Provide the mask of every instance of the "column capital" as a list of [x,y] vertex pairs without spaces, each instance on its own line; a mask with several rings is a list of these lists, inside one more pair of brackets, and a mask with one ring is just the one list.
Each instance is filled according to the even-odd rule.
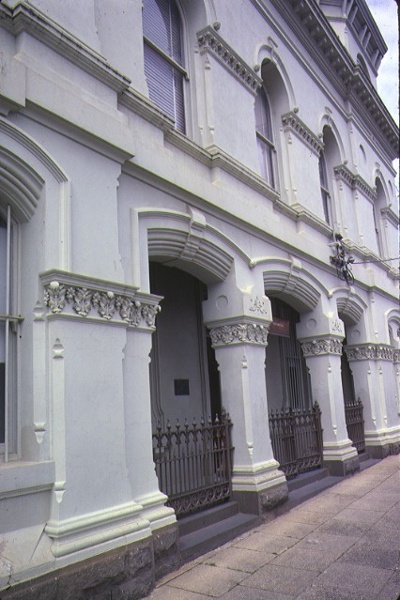
[[47,317],[92,321],[133,328],[138,328],[152,332],[155,328],[156,317],[161,308],[158,303],[163,299],[155,295],[138,292],[136,288],[115,282],[104,281],[77,274],[58,271],[49,271],[40,275],[44,290],[44,305],[48,308]]
[[300,340],[302,350],[305,358],[324,355],[336,355],[340,356],[342,353],[343,344],[342,339],[331,336],[327,336],[323,337],[319,337]]
[[374,361],[383,360],[393,362],[399,362],[400,358],[400,350],[396,349],[389,345],[385,344],[363,343],[364,344],[348,345],[344,347],[348,360],[351,361],[374,360]]
[[211,341],[214,348],[232,345],[245,344],[259,345],[266,347],[270,322],[265,322],[261,323],[258,321],[245,318],[243,319],[231,320],[216,324],[209,324]]

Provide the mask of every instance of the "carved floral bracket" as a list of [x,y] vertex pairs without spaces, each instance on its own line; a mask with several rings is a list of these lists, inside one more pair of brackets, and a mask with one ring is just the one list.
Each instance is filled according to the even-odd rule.
[[343,345],[341,340],[334,338],[319,338],[305,341],[301,343],[301,347],[303,352],[304,357],[316,356],[329,354],[338,355],[342,355],[342,349]]
[[345,349],[348,361],[371,360],[383,360],[392,361],[398,364],[400,356],[400,350],[384,344],[362,344],[358,345],[346,346]]
[[267,342],[269,326],[253,323],[240,322],[240,323],[227,324],[210,329],[210,335],[213,347],[217,347],[235,344],[245,343],[249,344],[262,345],[266,346]]
[[[106,283],[101,290],[98,284],[91,286],[85,281],[85,285],[72,284],[68,281],[61,281],[57,279],[44,282],[44,305],[50,309],[51,314],[58,315],[71,315],[75,314],[82,318],[93,317],[110,322],[123,322],[133,327],[146,326],[150,328],[155,328],[155,319],[161,308],[157,302],[161,298],[143,294],[137,294],[133,288],[129,293],[121,293],[118,285],[112,286]],[[109,288],[115,286],[115,291]]]

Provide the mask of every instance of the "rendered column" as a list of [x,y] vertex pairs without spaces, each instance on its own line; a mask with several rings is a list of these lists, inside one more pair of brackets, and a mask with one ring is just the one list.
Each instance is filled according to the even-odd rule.
[[[226,317],[213,321],[207,318],[212,342],[219,368],[223,409],[229,412],[232,422],[232,441],[234,448],[232,489],[234,499],[238,501],[242,511],[258,514],[262,514],[286,500],[288,493],[286,478],[279,468],[279,464],[274,458],[269,433],[268,411],[265,375],[265,351],[269,326],[271,319],[269,299],[264,296],[253,297],[237,290],[230,290],[230,297],[218,296],[215,305],[211,296],[206,307],[209,316],[224,312]],[[235,313],[234,317],[227,318],[228,308]]]
[[361,399],[363,406],[364,425],[366,448],[372,457],[382,458],[390,454],[398,453],[400,448],[400,423],[396,403],[397,390],[393,362],[396,356],[392,347],[382,344],[366,344],[350,345],[345,349],[353,376],[356,397]]
[[359,469],[359,462],[357,452],[348,436],[345,417],[341,370],[342,336],[327,336],[301,340],[302,349],[311,378],[311,383],[313,400],[319,403],[321,410],[321,420],[323,431],[323,456],[324,464],[333,475],[344,475]]
[[149,370],[151,343],[151,337],[154,327],[148,328],[140,327],[132,329],[127,329],[127,339],[124,351],[123,368],[125,415],[126,459],[129,479],[131,484],[133,498],[142,508],[140,516],[150,522],[150,526],[153,536],[153,547],[156,578],[159,578],[179,566],[178,530],[174,510],[170,507],[164,506],[168,499],[160,490],[153,459],[152,444],[151,404]]
[[160,492],[153,459],[152,448],[151,404],[149,370],[151,343],[151,335],[154,329],[135,328],[127,330],[127,340],[124,352],[123,370],[125,410],[125,428],[127,464],[134,500],[143,506],[142,515],[150,521],[152,529],[171,524],[176,521],[173,509],[163,505],[167,500],[166,496]]

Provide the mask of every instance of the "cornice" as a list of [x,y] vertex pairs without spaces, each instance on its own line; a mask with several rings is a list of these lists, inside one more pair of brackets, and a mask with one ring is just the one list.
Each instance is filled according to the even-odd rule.
[[382,360],[393,362],[397,362],[398,356],[398,352],[391,346],[384,344],[372,344],[364,343],[366,344],[352,345],[348,345],[344,348],[348,361],[375,360],[373,361]]
[[114,144],[112,140],[108,140],[93,132],[85,129],[81,126],[55,113],[50,112],[37,104],[35,104],[28,100],[26,106],[23,110],[23,114],[32,120],[44,125],[50,129],[91,149],[121,164],[130,159],[134,156],[133,148],[129,148],[127,144],[132,144],[132,140],[116,140]]
[[[356,254],[360,261],[357,261],[357,263],[364,261],[366,263],[371,262],[385,271],[388,277],[394,280],[399,280],[400,278],[399,270],[392,267],[385,262],[385,259],[379,256],[366,247],[365,246],[361,247],[348,238],[344,238],[343,243],[346,249],[349,254]],[[366,289],[374,289],[368,286],[369,287]]]
[[347,184],[352,190],[358,190],[371,201],[374,202],[376,199],[376,192],[360,175],[352,173],[346,165],[342,164],[334,167],[334,171],[336,178],[341,180]]
[[210,157],[210,162],[209,164],[211,168],[220,168],[244,183],[254,190],[259,192],[263,195],[268,197],[273,202],[280,200],[280,194],[275,190],[261,177],[253,171],[245,166],[240,162],[216,145],[206,147]]
[[130,79],[120,73],[109,64],[104,57],[95,51],[47,16],[34,6],[26,2],[20,2],[13,9],[0,3],[0,26],[7,30],[15,36],[25,32],[37,39],[48,47],[62,56],[112,89],[119,93],[128,88],[131,83]]
[[233,75],[250,91],[255,94],[262,84],[262,80],[249,65],[246,64],[243,60],[211,26],[208,26],[197,33],[198,44],[201,54],[209,53],[213,56]]
[[[304,222],[308,224],[316,230],[330,237],[332,236],[332,227],[323,220],[316,216],[300,203],[295,203],[289,207],[294,213],[293,220],[298,221]],[[281,212],[285,212],[282,206],[283,202],[281,202],[279,208],[276,202],[275,207]]]
[[[341,95],[343,99],[349,99],[355,111],[364,110],[370,120],[376,132],[386,143],[391,160],[395,159],[399,154],[399,133],[398,128],[369,79],[363,73],[359,65],[354,62],[346,49],[340,41],[317,3],[313,0],[270,0],[287,24],[294,32],[310,55],[314,58],[321,70]],[[266,10],[263,6],[266,0],[252,0],[253,4],[262,12]]]
[[283,127],[285,131],[291,131],[313,151],[318,156],[323,148],[323,144],[319,137],[312,132],[301,120],[295,112],[292,111],[285,114],[281,117]]
[[142,95],[131,87],[122,91],[118,99],[119,104],[127,108],[147,121],[151,123],[165,132],[173,131],[175,128],[174,120],[171,118],[146,97]]
[[[388,49],[381,34],[369,10],[365,0],[353,0],[350,2],[343,2],[343,0],[320,0],[320,4],[321,8],[326,15],[329,22],[338,21],[342,23],[353,33],[354,39],[358,41],[360,50],[372,69],[375,77],[381,60]],[[328,10],[328,14],[325,13],[324,6],[335,6],[339,11],[339,15],[333,11]],[[355,19],[359,22],[357,29],[354,24]],[[373,41],[373,50],[369,42],[372,37]]]
[[400,219],[398,215],[393,211],[391,207],[385,207],[380,210],[382,216],[387,219],[390,223],[396,227],[399,227],[400,221]]
[[40,277],[44,290],[44,305],[49,309],[47,314],[61,317],[72,318],[78,318],[128,326],[154,329],[156,316],[161,309],[159,305],[160,297],[148,294],[138,293],[136,288],[113,282],[105,281],[81,275],[55,270],[41,273]]

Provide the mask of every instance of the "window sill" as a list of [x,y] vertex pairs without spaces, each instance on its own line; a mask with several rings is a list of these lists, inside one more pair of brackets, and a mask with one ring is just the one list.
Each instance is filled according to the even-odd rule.
[[54,461],[49,461],[37,463],[32,462],[14,461],[16,462],[0,463],[0,500],[44,491],[51,490],[53,486],[55,478],[55,465]]

